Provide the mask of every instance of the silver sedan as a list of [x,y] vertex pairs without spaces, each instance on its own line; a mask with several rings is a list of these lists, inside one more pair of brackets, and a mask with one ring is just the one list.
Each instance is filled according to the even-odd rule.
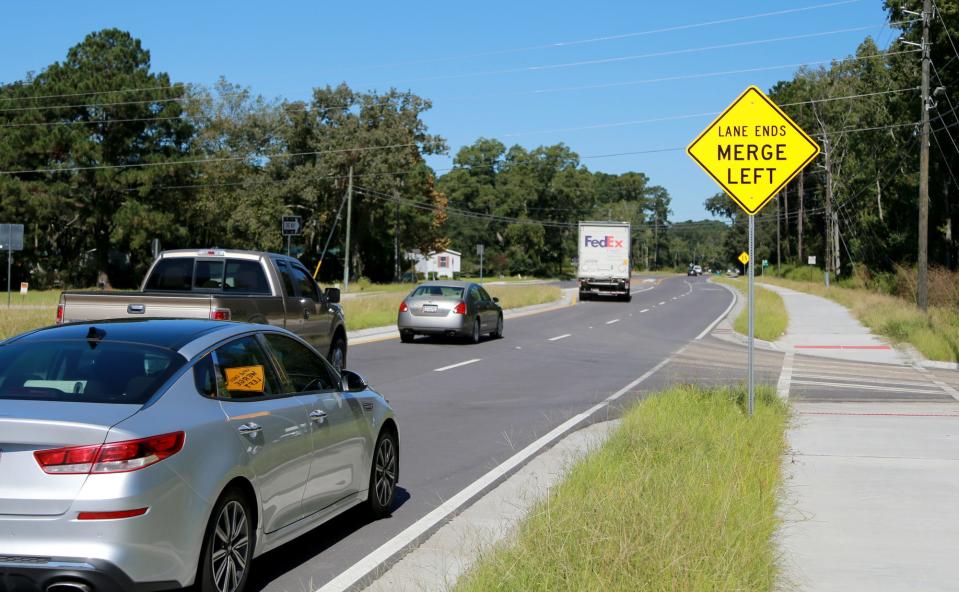
[[451,281],[430,281],[419,285],[404,299],[399,308],[397,324],[403,342],[410,342],[418,335],[442,335],[466,337],[477,344],[485,333],[497,338],[503,336],[503,312],[498,300],[490,296],[482,286],[474,283]]
[[197,320],[148,320],[70,324],[31,332],[0,344],[0,589],[97,591],[163,590],[195,584],[200,592],[241,592],[249,578],[251,559],[312,529],[352,507],[364,504],[375,517],[391,512],[398,474],[399,436],[392,409],[357,373],[337,373],[312,346],[286,330],[263,325]]

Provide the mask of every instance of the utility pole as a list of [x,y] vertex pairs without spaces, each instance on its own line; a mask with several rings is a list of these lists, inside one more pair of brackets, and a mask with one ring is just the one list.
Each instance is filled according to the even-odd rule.
[[804,265],[803,256],[803,231],[804,209],[804,173],[800,171],[798,178],[798,184],[797,189],[799,201],[797,223],[798,259],[800,265]]
[[[780,275],[780,267],[781,249],[780,244],[781,236],[780,225],[781,227],[780,205],[778,197],[776,201],[777,236],[776,234],[777,244],[777,275]],[[779,196],[781,197],[784,195],[785,191]]]
[[833,264],[833,254],[832,249],[836,247],[832,243],[832,225],[833,221],[832,204],[832,179],[831,158],[829,146],[829,136],[824,133],[823,138],[823,150],[826,172],[826,225],[825,284],[828,289],[830,282],[830,276]]
[[353,168],[351,164],[349,170],[347,196],[346,238],[345,245],[345,259],[344,268],[343,291],[348,291],[350,271],[350,249],[351,227],[352,196],[353,182]]
[[399,195],[398,191],[394,191],[394,199],[396,200],[395,207],[394,234],[394,259],[395,263],[394,268],[394,281],[399,281],[400,277],[399,243],[399,218],[400,214],[399,209],[400,202],[399,201]]
[[924,0],[922,16],[923,27],[922,38],[922,70],[921,91],[922,95],[920,153],[919,206],[917,275],[917,304],[923,311],[927,310],[928,304],[928,225],[929,191],[928,181],[929,167],[929,139],[930,131],[929,110],[931,101],[930,96],[930,54],[929,31],[932,14],[932,0]]

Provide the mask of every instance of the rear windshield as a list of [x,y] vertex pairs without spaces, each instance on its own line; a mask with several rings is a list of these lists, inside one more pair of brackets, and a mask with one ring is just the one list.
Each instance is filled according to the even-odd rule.
[[418,286],[413,292],[411,297],[430,296],[448,298],[462,298],[464,287],[442,286],[434,285],[432,286]]
[[0,400],[9,399],[130,404],[143,404],[187,360],[171,350],[138,344],[99,342],[83,340],[18,343],[0,346]]
[[182,291],[227,292],[249,294],[272,294],[261,263],[257,261],[234,259],[198,259],[191,257],[162,258],[154,267],[145,285],[146,291]]

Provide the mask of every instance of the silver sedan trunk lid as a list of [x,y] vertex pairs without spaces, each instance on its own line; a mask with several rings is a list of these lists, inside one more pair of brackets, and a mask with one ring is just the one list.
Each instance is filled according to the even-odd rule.
[[67,512],[87,479],[87,475],[65,474],[48,474],[43,471],[34,456],[35,451],[65,447],[102,444],[110,428],[138,411],[141,405],[98,403],[83,403],[2,399],[0,403],[0,515],[29,515],[40,516],[59,515]]
[[452,309],[463,300],[458,298],[431,295],[429,296],[420,296],[409,298],[406,301],[411,313],[415,316],[447,316]]

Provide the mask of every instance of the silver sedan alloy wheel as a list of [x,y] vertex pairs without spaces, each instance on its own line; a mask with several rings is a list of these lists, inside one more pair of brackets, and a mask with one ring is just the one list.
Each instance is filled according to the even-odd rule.
[[230,501],[222,509],[217,519],[211,557],[213,580],[218,592],[235,592],[243,578],[244,573],[247,567],[250,541],[249,522],[246,515],[246,511],[241,504],[236,501]]
[[392,503],[396,481],[396,457],[393,440],[385,436],[381,440],[376,454],[374,483],[377,501],[381,507],[388,509]]

